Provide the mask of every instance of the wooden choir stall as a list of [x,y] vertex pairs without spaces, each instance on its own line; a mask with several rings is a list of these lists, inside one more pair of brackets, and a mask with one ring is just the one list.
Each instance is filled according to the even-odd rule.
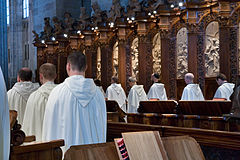
[[[55,64],[57,68],[57,83],[62,83],[67,76],[65,68],[67,56],[74,51],[81,51],[87,56],[87,66],[86,77],[101,80],[104,91],[111,84],[111,76],[118,76],[119,82],[127,94],[131,90],[127,79],[132,76],[137,78],[139,84],[143,85],[147,93],[152,84],[151,79],[152,73],[159,73],[161,83],[163,83],[169,100],[165,101],[141,101],[137,113],[124,113],[115,101],[106,101],[108,114],[107,135],[108,142],[103,144],[95,144],[71,147],[64,157],[68,160],[77,158],[88,159],[119,159],[114,140],[123,136],[122,132],[157,131],[163,142],[172,136],[189,136],[194,138],[201,151],[206,159],[240,159],[240,118],[230,116],[232,105],[231,101],[213,101],[213,96],[217,88],[216,77],[218,73],[225,73],[229,82],[235,83],[237,77],[240,73],[239,66],[240,4],[237,0],[207,0],[203,1],[197,0],[186,0],[182,7],[174,4],[163,4],[158,1],[145,1],[141,2],[129,0],[129,5],[126,11],[121,8],[120,1],[115,1],[111,10],[107,12],[93,7],[94,14],[92,18],[82,16],[78,19],[72,19],[72,24],[62,25],[60,21],[55,21],[53,28],[49,22],[52,18],[46,18],[44,30],[40,37],[36,32],[34,44],[37,48],[37,63],[38,69],[41,64],[48,62]],[[199,84],[206,101],[180,101],[183,89],[186,85],[184,81],[184,76],[188,71],[195,75],[194,82]],[[49,149],[63,145],[62,141],[40,144]],[[10,154],[26,153],[28,147],[20,146],[21,150],[15,147]],[[61,26],[72,26],[71,30]],[[36,144],[36,154],[40,152]],[[55,155],[56,151],[50,151],[51,155]],[[113,8],[119,8],[118,12]]]

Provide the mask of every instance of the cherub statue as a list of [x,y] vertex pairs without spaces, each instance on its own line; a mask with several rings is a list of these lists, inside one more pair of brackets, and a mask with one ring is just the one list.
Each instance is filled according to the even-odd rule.
[[85,7],[81,7],[80,10],[80,14],[78,26],[78,29],[82,30],[86,28],[85,27],[87,23],[86,21],[89,17],[89,15],[87,15],[86,10],[86,8]]
[[44,20],[44,25],[45,23],[44,30],[44,38],[49,39],[52,34],[53,29],[51,25],[50,24],[50,18],[49,17],[45,17]]
[[120,4],[120,0],[113,0],[111,9],[110,10],[108,14],[109,20],[111,21],[115,21],[117,17],[121,17],[121,8],[122,8]]
[[102,20],[101,14],[102,12],[99,6],[98,2],[94,2],[92,5],[92,8],[94,12],[93,16],[95,24],[96,25],[102,21]]
[[130,17],[134,17],[136,12],[140,12],[141,10],[141,6],[139,1],[137,0],[129,0],[129,3],[127,11],[128,9],[128,16]]
[[34,29],[33,31],[32,29],[32,33],[34,34],[33,38],[34,36],[34,42],[38,42],[39,40],[39,36]]
[[52,18],[53,24],[54,22],[54,27],[53,31],[55,36],[58,35],[62,34],[63,32],[62,24],[61,23],[59,19],[55,16]]
[[64,22],[65,32],[68,32],[73,30],[73,26],[74,20],[69,12],[65,12],[64,15]]

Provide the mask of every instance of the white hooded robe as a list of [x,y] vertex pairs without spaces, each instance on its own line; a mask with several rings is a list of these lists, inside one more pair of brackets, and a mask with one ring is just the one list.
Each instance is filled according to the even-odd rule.
[[121,109],[125,112],[126,112],[126,95],[122,87],[121,88],[121,84],[118,84],[114,83],[110,85],[107,89],[106,94],[106,98],[109,100],[115,100],[118,104]]
[[7,93],[8,97],[8,101],[10,110],[14,110],[17,111],[18,115],[17,117],[18,121],[18,123],[22,125],[23,120],[25,112],[26,104],[29,97],[31,93],[37,90],[39,86],[39,84],[37,83],[33,83],[29,81],[25,81],[27,82],[19,82],[15,83],[15,84]]
[[133,86],[130,91],[128,97],[128,113],[137,113],[137,110],[139,106],[139,102],[142,101],[147,101],[148,99],[148,98],[144,90],[143,85],[133,85]]
[[234,87],[235,87],[235,84],[231,83],[224,83],[220,86],[219,86],[214,96],[214,98],[227,98],[225,99],[230,100],[230,96],[232,95]]
[[10,147],[10,129],[9,114],[9,110],[7,97],[7,93],[4,79],[1,68],[0,69],[0,106],[0,159],[3,160],[7,160],[9,159]]
[[92,79],[87,79],[82,76],[78,75],[74,75],[65,79],[65,81],[53,89],[49,96],[49,98],[46,106],[43,124],[42,140],[47,141],[59,139],[64,139],[66,145],[62,148],[64,153],[70,146],[75,145],[79,145],[97,143],[102,143],[106,142],[106,129],[107,121],[106,104],[103,95]]
[[189,84],[184,88],[183,93],[181,99],[182,100],[197,101],[203,101],[204,99],[202,92],[199,86],[199,84]]
[[56,88],[56,84],[53,83],[55,82],[46,82],[37,90],[30,95],[27,102],[25,113],[23,121],[23,125],[22,128],[25,133],[27,136],[34,135],[36,136],[36,141],[41,141],[42,139],[42,127],[45,110],[45,107],[50,93],[55,86]]
[[167,98],[166,91],[164,87],[164,84],[160,83],[154,83],[151,87],[147,95],[148,97],[148,99],[156,99],[156,98],[160,100],[168,100]]

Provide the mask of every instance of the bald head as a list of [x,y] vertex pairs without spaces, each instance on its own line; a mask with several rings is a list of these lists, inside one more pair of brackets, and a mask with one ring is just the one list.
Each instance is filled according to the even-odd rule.
[[193,83],[194,77],[195,76],[191,73],[187,73],[186,75],[185,73],[185,80],[186,84],[190,84]]
[[28,81],[32,81],[32,72],[29,68],[25,67],[23,68],[18,71],[17,80],[19,82]]
[[137,81],[135,77],[129,77],[128,82],[129,80],[129,84],[131,87],[137,83]]

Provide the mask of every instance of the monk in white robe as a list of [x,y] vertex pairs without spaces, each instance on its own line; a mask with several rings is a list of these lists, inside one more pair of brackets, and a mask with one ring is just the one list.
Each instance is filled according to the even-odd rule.
[[219,86],[214,96],[214,98],[225,98],[226,100],[230,100],[230,96],[232,95],[234,87],[235,87],[235,84],[231,83],[229,83],[228,84],[227,79],[225,75],[220,73],[216,78],[216,80]]
[[10,110],[16,110],[18,114],[17,120],[18,118],[18,123],[22,125],[23,120],[25,112],[26,104],[30,94],[38,89],[39,85],[38,83],[33,83],[31,82],[32,78],[32,72],[30,69],[26,68],[22,68],[18,73],[17,79],[17,83],[7,92],[8,96],[8,101]]
[[144,90],[143,85],[137,85],[136,83],[136,79],[132,77],[129,78],[129,83],[132,88],[131,89],[128,96],[128,113],[137,113],[137,110],[139,106],[139,102],[142,101],[147,101],[148,99],[148,98]]
[[94,82],[99,89],[100,89],[106,99],[106,94],[102,86],[101,85],[101,81],[97,79],[95,79]]
[[160,78],[159,74],[155,73],[153,75],[152,73],[151,80],[154,82],[149,91],[147,95],[149,100],[153,99],[164,100],[168,100],[167,98],[166,91],[164,85],[165,84],[159,83],[159,78]]
[[199,84],[195,84],[193,83],[194,77],[195,76],[191,73],[187,73],[185,76],[185,81],[187,85],[184,89],[183,92],[181,99],[182,100],[196,101],[200,101],[204,100],[204,98],[201,90],[199,86]]
[[9,114],[9,110],[7,98],[7,93],[4,79],[1,68],[0,69],[0,106],[0,159],[3,160],[7,160],[9,159],[10,147],[10,129]]
[[94,83],[93,79],[89,79],[84,77],[86,68],[86,58],[84,54],[78,52],[74,52],[68,56],[66,68],[69,77],[65,79],[65,81],[54,88],[50,94],[46,107],[45,112],[43,124],[42,140],[48,140],[64,139],[65,143],[65,147],[62,148],[64,153],[70,146],[75,145],[79,145],[97,143],[102,143],[106,142],[106,128],[107,120],[106,105],[104,97],[102,93]]
[[122,84],[117,84],[118,80],[119,79],[115,76],[114,75],[111,79],[111,83],[112,83],[107,89],[106,94],[106,98],[109,100],[115,100],[118,104],[121,109],[125,112],[127,112],[126,105],[126,95],[121,85]]
[[39,78],[42,85],[40,88],[31,94],[27,102],[25,113],[23,121],[23,125],[22,128],[25,133],[27,136],[34,135],[35,135],[36,139],[36,141],[41,141],[42,139],[42,127],[45,110],[45,107],[50,93],[55,86],[56,88],[56,84],[54,84],[54,81],[56,77],[56,68],[53,64],[47,63],[44,64],[39,67]]

